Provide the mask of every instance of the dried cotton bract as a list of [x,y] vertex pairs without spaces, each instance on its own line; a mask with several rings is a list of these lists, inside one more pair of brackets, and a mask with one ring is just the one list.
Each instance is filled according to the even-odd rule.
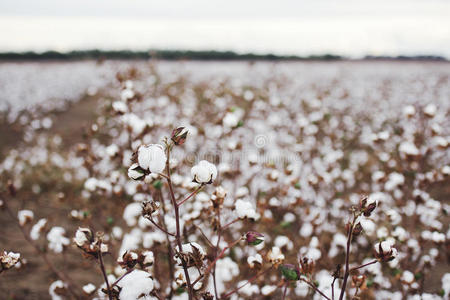
[[20,253],[8,252],[4,251],[2,255],[0,255],[0,273],[4,270],[10,269],[11,268],[15,266],[19,261],[20,257]]
[[280,248],[276,247],[272,247],[272,248],[267,255],[268,260],[274,265],[276,266],[282,264],[285,258],[284,254],[281,252]]
[[383,261],[390,261],[396,258],[398,253],[396,248],[392,248],[392,243],[389,241],[378,242],[374,247],[375,251],[375,256],[378,260]]

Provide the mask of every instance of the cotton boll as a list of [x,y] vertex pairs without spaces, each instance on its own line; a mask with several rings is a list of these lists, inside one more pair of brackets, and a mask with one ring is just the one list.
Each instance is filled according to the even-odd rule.
[[426,116],[430,117],[434,117],[437,111],[437,109],[436,105],[435,105],[431,103],[429,104],[424,108],[424,112]]
[[128,108],[124,101],[116,101],[112,103],[112,107],[115,112],[120,113],[124,113],[128,112]]
[[257,265],[262,265],[263,260],[261,255],[259,254],[257,254],[253,256],[249,256],[247,259],[247,262],[250,268],[254,268],[256,264]]
[[121,289],[119,296],[123,300],[134,300],[141,299],[142,296],[149,296],[152,291],[154,287],[153,280],[150,273],[140,270],[134,270],[127,275],[117,284]]
[[402,281],[406,283],[411,284],[414,280],[414,274],[411,272],[407,270],[405,270],[402,275],[401,278]]
[[96,289],[95,285],[94,285],[91,283],[84,285],[82,288],[85,293],[89,295],[93,293]]
[[164,170],[166,163],[167,158],[166,157],[163,146],[156,144],[151,144],[149,145],[143,145],[138,148],[138,160],[139,166],[145,170],[149,170],[152,173],[160,173]]
[[134,226],[137,224],[137,220],[140,215],[141,217],[142,209],[142,205],[139,203],[134,202],[127,205],[124,210],[123,214],[123,218],[126,222],[128,226]]
[[205,160],[202,160],[195,166],[191,168],[191,174],[193,178],[194,181],[198,183],[205,184],[212,183],[212,181],[216,179],[217,175],[217,168],[212,164]]
[[277,287],[276,285],[266,285],[261,288],[261,294],[265,296],[269,296],[270,295],[276,291]]
[[274,241],[274,245],[279,248],[281,249],[285,247],[289,251],[293,249],[294,245],[292,241],[286,236],[277,236]]
[[0,254],[0,271],[4,270],[5,269],[9,269],[15,266],[17,266],[17,264],[20,264],[20,253],[9,252],[3,251],[3,254]]
[[112,236],[116,239],[120,239],[122,237],[123,233],[123,232],[122,228],[118,226],[114,226],[112,229]]
[[223,281],[227,282],[232,281],[234,277],[238,276],[240,272],[238,264],[235,262],[229,257],[224,257],[224,258],[217,261],[216,266],[216,276],[222,280]]
[[445,273],[441,280],[442,284],[442,288],[444,291],[445,296],[448,297],[450,294],[450,273]]
[[250,202],[244,200],[238,199],[235,204],[235,212],[238,218],[242,219],[247,218],[256,220],[259,219],[259,215],[255,210]]
[[413,116],[416,112],[416,110],[414,106],[412,105],[408,105],[406,106],[405,106],[403,110],[403,114],[408,117],[409,117]]
[[237,126],[239,122],[239,118],[235,113],[229,112],[228,112],[223,119],[223,124],[224,126],[229,128],[233,128]]
[[49,242],[48,247],[49,245],[49,249],[53,250],[56,253],[60,253],[63,251],[64,247],[69,245],[70,244],[70,240],[66,237],[64,236],[65,232],[65,229],[61,227],[56,226],[51,229],[47,235],[47,239]]
[[295,221],[296,219],[296,218],[295,214],[294,214],[290,212],[286,213],[283,217],[283,220],[284,222],[291,223]]
[[236,198],[241,198],[246,196],[249,195],[249,191],[247,187],[243,186],[244,187],[240,187],[236,190],[235,195]]
[[248,297],[249,297],[260,292],[258,285],[254,284],[247,284],[247,281],[240,281],[237,286],[241,287],[242,285],[242,288],[240,288],[239,293],[240,293]]
[[33,226],[30,232],[30,238],[33,240],[38,240],[40,236],[40,234],[44,229],[47,224],[47,219],[43,218],[42,218]]
[[22,227],[23,226],[28,223],[32,221],[34,217],[34,215],[33,211],[29,210],[22,210],[18,211],[18,217],[19,223]]
[[56,292],[56,291],[60,289],[65,289],[67,288],[67,284],[60,280],[57,280],[50,285],[49,289],[49,293],[52,299],[53,300],[63,300],[65,299]]
[[272,248],[267,255],[267,259],[273,264],[276,265],[280,264],[284,261],[285,257],[281,251],[282,250],[278,247],[272,247]]
[[414,143],[410,142],[402,142],[399,147],[399,151],[404,154],[407,155],[412,156],[416,156],[420,154],[419,150],[415,145]]
[[300,229],[299,234],[303,237],[308,237],[312,235],[314,229],[311,223],[304,223]]

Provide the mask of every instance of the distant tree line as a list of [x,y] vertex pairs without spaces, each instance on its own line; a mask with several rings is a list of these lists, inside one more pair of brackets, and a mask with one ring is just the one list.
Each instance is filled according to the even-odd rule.
[[[120,50],[87,50],[64,52],[53,51],[39,52],[6,52],[0,53],[0,60],[80,60],[93,59],[97,60],[110,59],[150,59],[152,58],[166,60],[224,60],[228,61],[245,60],[255,60],[278,61],[284,60],[305,61],[329,61],[344,60],[347,58],[337,55],[328,54],[320,55],[303,56],[287,55],[263,54],[246,53],[241,54],[231,51],[202,51],[180,50],[158,50],[142,51]],[[446,61],[445,57],[437,56],[399,56],[395,57],[381,56],[367,56],[363,59],[370,60],[416,60],[439,61]]]

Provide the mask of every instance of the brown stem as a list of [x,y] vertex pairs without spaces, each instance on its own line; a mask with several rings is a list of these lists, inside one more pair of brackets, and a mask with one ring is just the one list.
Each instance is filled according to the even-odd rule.
[[202,184],[190,194],[183,200],[176,204],[179,206],[180,206],[188,200],[195,195],[203,188],[204,184]]
[[[166,164],[167,180],[169,188],[171,200],[175,211],[176,227],[176,239],[178,247],[180,252],[182,251],[182,246],[180,228],[179,206],[178,206],[173,190],[170,171],[170,152],[171,144],[167,144],[167,159]],[[187,265],[183,257],[181,255],[180,258],[184,272],[185,277],[187,285],[189,297],[189,300],[193,300],[193,288],[190,279]]]
[[165,175],[166,174],[158,173],[158,175],[167,179],[169,177]]
[[176,235],[169,232],[165,229],[163,228],[155,222],[151,216],[147,218],[150,222],[160,230],[164,232],[165,234],[175,237]]
[[330,298],[326,296],[323,292],[318,289],[314,284],[307,280],[301,277],[300,280],[308,284],[314,291],[318,293],[323,297],[328,300],[332,300]]
[[228,293],[221,297],[221,299],[225,299],[229,297],[233,294],[237,292],[239,290],[244,287],[248,284],[253,282],[260,276],[268,272],[272,268],[269,268],[265,270],[256,274],[245,283],[239,287],[237,287]]
[[[174,291],[173,289],[173,285],[172,285],[174,273],[173,252],[169,235],[166,234],[167,245],[168,251],[168,262],[170,274],[169,273],[170,287],[170,293],[168,298],[171,298]],[[158,195],[162,204],[162,218],[161,222],[163,227],[168,231],[164,219],[166,211],[165,201],[162,193],[161,190],[158,190]]]
[[220,228],[223,230],[227,228],[231,225],[239,221],[240,219],[241,218],[237,218],[232,221],[226,224],[222,227]]
[[123,278],[134,270],[135,269],[128,269],[125,273],[118,278],[113,284],[112,282],[111,288],[112,288],[118,284]]
[[199,230],[202,235],[211,248],[214,248],[215,247],[209,239],[205,234],[203,230],[198,226],[195,224],[193,224],[194,227]]
[[74,299],[80,299],[80,297],[75,290],[79,290],[68,275],[61,271],[57,270],[55,266],[51,263],[46,254],[39,247],[29,236],[23,227],[19,223],[16,217],[12,211],[8,204],[8,200],[6,196],[2,194],[0,194],[4,200],[3,204],[7,212],[14,221],[14,222],[19,228],[24,238],[35,250],[42,258],[52,272],[61,280],[67,284],[69,292],[76,298]]
[[289,285],[289,283],[288,281],[285,285],[284,291],[283,294],[282,300],[285,300],[287,294],[287,290]]
[[[218,294],[216,276],[216,267],[215,263],[218,259],[217,253],[219,248],[221,237],[222,232],[221,221],[220,206],[218,206],[215,210],[217,215],[218,223],[218,236],[216,246],[214,250],[215,261],[214,261],[213,265],[214,265],[212,274],[213,278],[213,282],[215,295],[216,299],[218,299]],[[225,252],[223,250],[221,254]]]
[[334,300],[334,284],[337,278],[338,277],[334,277],[331,285],[332,295],[332,300]]
[[352,236],[354,227],[355,219],[355,215],[352,222],[349,227],[348,232],[345,261],[345,270],[344,277],[341,289],[339,300],[343,300],[349,275],[350,274],[349,269],[349,260],[351,245]]
[[[239,242],[241,241],[241,238],[232,243],[230,246],[226,247],[221,251],[219,255],[218,254],[214,260],[203,273],[204,274],[208,274],[219,259],[222,258],[227,250],[233,247]],[[194,286],[203,276],[204,275],[200,275],[193,283]]]
[[351,272],[362,268],[373,264],[378,262],[378,260],[373,260],[375,261],[372,261],[368,263],[361,265],[357,267],[351,268],[350,271]]
[[101,249],[101,243],[99,240],[98,245],[98,259],[103,276],[104,280],[106,284],[108,295],[109,300],[112,300],[111,288],[110,287],[108,279],[106,274],[105,267],[103,261]]

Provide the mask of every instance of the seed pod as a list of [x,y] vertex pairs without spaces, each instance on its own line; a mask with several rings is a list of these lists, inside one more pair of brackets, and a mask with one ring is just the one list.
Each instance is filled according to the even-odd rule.
[[171,139],[174,143],[176,145],[183,145],[186,140],[188,134],[188,130],[184,127],[178,127],[172,131]]
[[246,233],[245,238],[248,244],[251,245],[255,246],[261,244],[264,240],[264,236],[260,233],[254,231],[250,231]]

